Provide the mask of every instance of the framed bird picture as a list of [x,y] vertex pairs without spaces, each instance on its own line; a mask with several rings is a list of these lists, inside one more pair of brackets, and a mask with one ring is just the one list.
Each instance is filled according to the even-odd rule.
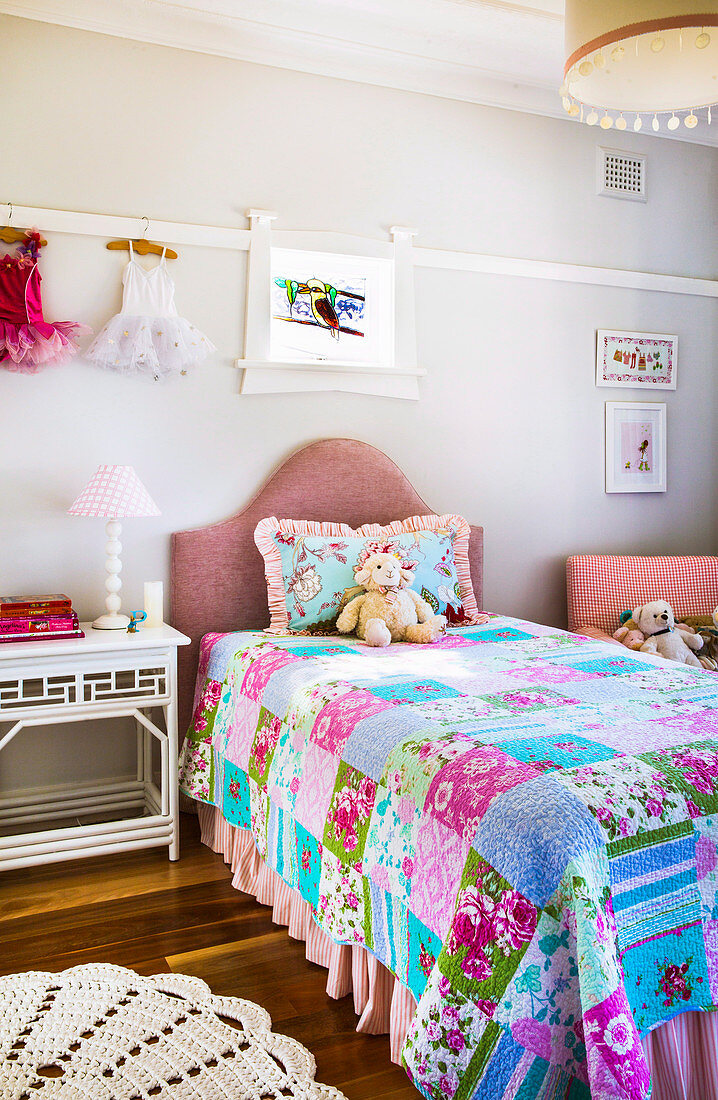
[[393,262],[388,259],[281,248],[271,248],[271,280],[270,359],[281,362],[349,364],[382,368],[392,366],[394,346]]
[[606,402],[605,491],[610,493],[666,492],[666,405],[661,403]]

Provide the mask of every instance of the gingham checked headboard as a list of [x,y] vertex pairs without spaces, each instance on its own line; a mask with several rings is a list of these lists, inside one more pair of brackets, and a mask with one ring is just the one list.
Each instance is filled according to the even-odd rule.
[[575,555],[567,559],[568,624],[571,631],[588,624],[610,633],[617,629],[621,613],[649,601],[662,598],[673,607],[677,620],[688,615],[708,615],[718,604],[718,557],[702,556],[619,556]]

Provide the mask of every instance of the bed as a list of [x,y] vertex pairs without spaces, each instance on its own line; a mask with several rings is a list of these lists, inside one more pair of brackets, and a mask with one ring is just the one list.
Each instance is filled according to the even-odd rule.
[[[263,563],[253,543],[254,526],[267,515],[339,520],[355,526],[431,511],[392,462],[373,448],[352,440],[323,440],[288,458],[244,511],[224,523],[172,536],[172,622],[194,640],[194,654],[183,654],[182,705],[190,726],[181,761],[181,789],[199,803],[203,837],[231,863],[235,885],[274,906],[274,917],[307,943],[307,957],[329,968],[328,991],[337,997],[353,991],[362,1030],[390,1032],[394,1059],[401,1059],[421,1095],[462,1100],[644,1097],[716,1100],[716,1008],[718,989],[718,685],[702,672],[627,653],[591,639],[496,614],[482,626],[452,630],[435,646],[396,645],[380,652],[346,637],[269,636]],[[482,531],[472,527],[469,565],[481,607]]]

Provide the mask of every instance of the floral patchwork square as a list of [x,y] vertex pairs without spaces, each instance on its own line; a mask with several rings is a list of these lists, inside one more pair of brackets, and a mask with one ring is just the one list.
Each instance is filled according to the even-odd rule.
[[322,859],[317,907],[322,927],[338,942],[364,944],[365,894],[360,864],[346,864],[330,854]]
[[355,652],[352,647],[339,643],[333,643],[325,642],[312,645],[306,644],[300,644],[294,645],[282,639],[281,646],[294,656],[306,659],[312,659],[331,658],[339,654],[351,653]]
[[416,841],[422,814],[412,798],[382,784],[377,788],[376,801],[368,833],[363,857],[364,871],[374,882],[407,904],[411,894],[413,877],[416,871]]
[[548,689],[518,688],[517,689],[497,694],[484,696],[484,701],[498,710],[506,711],[510,714],[521,714],[528,711],[537,711],[578,704],[579,701]]
[[324,843],[328,850],[334,853],[342,862],[349,863],[361,860],[365,845],[371,816],[374,809],[377,787],[375,781],[345,762],[341,762],[338,769],[334,791],[329,807],[324,830]]
[[250,753],[248,772],[257,783],[261,786],[265,784],[274,752],[278,743],[282,725],[281,720],[263,706],[260,710],[256,732]]
[[439,958],[439,970],[450,979],[453,986],[475,999],[487,998],[495,1007],[518,967],[536,931],[540,910],[503,878],[491,865],[472,849],[469,854],[462,878],[450,931]]
[[226,754],[228,759],[243,769],[247,771],[251,750],[257,730],[259,720],[260,708],[259,704],[237,692],[233,690],[232,694],[234,707],[229,724],[226,742]]
[[336,755],[341,755],[343,748],[358,722],[381,712],[394,705],[393,701],[382,698],[364,688],[352,687],[345,684],[343,694],[338,694],[319,712],[312,728],[311,740]]
[[656,768],[660,773],[664,774],[671,785],[684,792],[689,812],[692,818],[707,814],[718,813],[718,745],[711,741],[703,741],[681,747],[669,748],[662,751],[642,754],[640,758]]
[[435,776],[430,786],[425,805],[425,811],[461,836],[467,843],[471,843],[479,823],[493,800],[502,793],[540,774],[539,770],[513,758],[494,745],[483,745],[463,754],[444,766]]
[[615,756],[610,760],[587,764],[577,768],[554,773],[557,782],[584,802],[606,832],[609,841],[659,829],[669,825],[685,821],[689,816],[686,800],[673,783],[668,783],[663,773],[644,756]]

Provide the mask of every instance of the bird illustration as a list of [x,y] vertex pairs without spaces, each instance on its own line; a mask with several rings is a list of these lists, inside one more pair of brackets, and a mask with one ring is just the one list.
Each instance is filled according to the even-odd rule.
[[310,296],[312,315],[320,326],[329,330],[335,339],[339,339],[339,321],[335,310],[328,296],[326,284],[317,279],[308,279],[305,283]]

